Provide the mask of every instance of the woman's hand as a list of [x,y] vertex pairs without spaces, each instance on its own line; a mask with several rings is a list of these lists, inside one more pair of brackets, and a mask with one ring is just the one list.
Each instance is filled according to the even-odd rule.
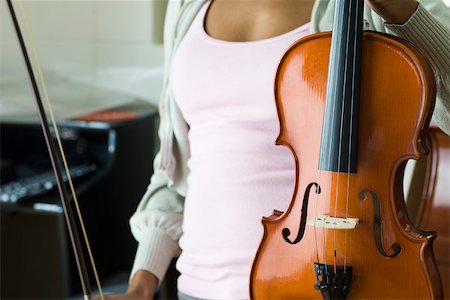
[[407,21],[417,8],[418,4],[416,0],[365,0],[369,7],[371,8],[384,19],[387,23],[396,24],[403,24]]
[[[153,274],[147,271],[143,270],[138,270],[134,276],[126,294],[104,295],[104,300],[152,300],[157,289],[158,281],[157,277]],[[92,299],[95,300],[102,300],[100,296],[97,296]]]

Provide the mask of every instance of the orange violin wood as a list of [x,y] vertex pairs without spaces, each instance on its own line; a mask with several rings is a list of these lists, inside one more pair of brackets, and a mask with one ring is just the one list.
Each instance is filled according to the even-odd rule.
[[434,246],[434,252],[443,283],[444,293],[444,299],[450,299],[450,194],[449,190],[450,176],[450,136],[446,135],[443,131],[437,128],[430,128],[427,133],[427,141],[429,141],[430,153],[425,158],[427,161],[427,167],[425,173],[425,187],[423,191],[422,202],[415,222],[418,227],[436,230],[437,236]]
[[[353,274],[347,299],[439,299],[442,295],[442,288],[432,249],[435,233],[420,230],[408,219],[402,191],[403,170],[407,159],[418,159],[424,151],[421,141],[424,130],[428,125],[434,104],[435,84],[432,72],[423,56],[410,44],[389,36],[365,31],[362,55],[362,61],[357,173],[352,174],[318,171],[318,165],[331,39],[331,33],[321,33],[306,37],[295,43],[285,54],[278,68],[275,85],[276,101],[280,123],[280,135],[275,143],[291,148],[296,164],[296,181],[291,203],[287,211],[263,219],[264,234],[254,260],[250,280],[250,295],[252,299],[322,299],[321,293],[313,287],[316,283],[314,264],[318,258],[321,263],[333,264],[333,253],[336,248],[336,264],[351,266]],[[289,244],[283,239],[282,230],[287,227],[295,238],[299,229],[304,194],[307,186],[316,181],[321,187],[321,194],[316,194],[315,187],[311,189],[307,211],[308,220],[319,214],[360,219],[355,229],[347,230],[325,229],[307,225],[302,240],[297,244]],[[382,255],[377,247],[374,232],[374,196],[366,190],[373,191],[380,201],[381,241],[388,256],[393,253],[392,245],[399,244],[401,248],[400,255],[390,258]]]

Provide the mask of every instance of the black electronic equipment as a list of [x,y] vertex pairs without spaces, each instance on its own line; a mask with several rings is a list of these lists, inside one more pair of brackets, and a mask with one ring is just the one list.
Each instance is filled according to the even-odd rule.
[[[152,162],[158,147],[157,142],[158,110],[147,103],[137,101],[127,105],[63,121],[58,126],[73,180],[100,277],[104,279],[121,272],[129,272],[134,258],[136,243],[131,234],[128,222],[145,190],[152,172]],[[73,254],[69,242],[61,204],[57,191],[51,166],[40,124],[36,123],[0,123],[1,147],[0,205],[1,217],[1,266],[0,299],[57,299],[67,298],[81,290]],[[92,273],[90,279],[94,283]]]

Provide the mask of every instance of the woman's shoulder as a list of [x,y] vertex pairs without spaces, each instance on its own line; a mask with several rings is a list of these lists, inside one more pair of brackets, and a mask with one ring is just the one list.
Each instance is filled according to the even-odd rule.
[[176,0],[174,1],[169,1],[168,4],[166,13],[164,30],[165,34],[165,40],[169,39],[173,40],[182,37],[187,30],[200,9],[207,0]]

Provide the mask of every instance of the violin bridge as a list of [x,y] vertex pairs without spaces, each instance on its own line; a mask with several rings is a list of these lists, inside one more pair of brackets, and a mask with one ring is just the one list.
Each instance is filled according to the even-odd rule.
[[350,230],[355,228],[359,223],[359,219],[357,218],[342,218],[334,217],[326,215],[318,215],[318,216],[314,218],[309,220],[307,223],[308,225],[320,228],[333,229],[337,229]]

